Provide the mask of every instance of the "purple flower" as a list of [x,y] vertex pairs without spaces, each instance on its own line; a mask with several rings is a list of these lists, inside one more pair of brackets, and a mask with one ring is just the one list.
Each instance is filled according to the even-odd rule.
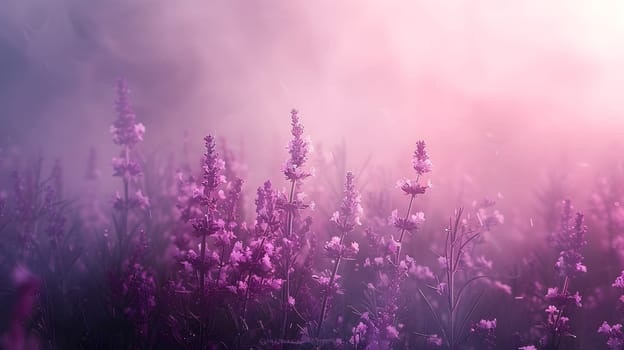
[[560,227],[554,238],[555,247],[561,252],[555,267],[564,281],[562,287],[549,288],[545,298],[549,305],[546,310],[547,316],[546,329],[548,333],[543,336],[541,342],[548,347],[552,347],[559,342],[561,338],[572,335],[570,324],[566,311],[571,306],[581,307],[581,297],[578,292],[574,293],[570,292],[570,283],[572,279],[586,272],[586,267],[582,265],[583,257],[580,252],[581,248],[586,245],[585,235],[587,230],[583,223],[583,215],[578,213],[573,220],[571,202],[567,199],[563,204],[560,219]]
[[141,175],[141,170],[140,165],[136,162],[123,157],[119,158],[116,157],[112,159],[113,175],[114,176],[126,178],[126,179],[135,178]]
[[621,275],[617,277],[612,285],[612,287],[614,287],[624,289],[624,269],[621,273]]
[[134,198],[130,193],[130,184],[137,185],[137,179],[141,174],[141,168],[138,162],[131,159],[131,151],[143,138],[145,127],[141,124],[135,122],[135,115],[130,105],[129,96],[129,90],[125,80],[119,79],[117,82],[117,95],[115,103],[115,108],[118,115],[111,128],[114,143],[123,147],[118,157],[112,158],[113,176],[117,176],[122,178],[124,184],[123,195],[117,194],[113,204],[113,208],[121,212],[120,225],[116,226],[119,230],[117,234],[122,237],[128,234],[128,211],[135,208],[144,208],[149,205],[148,199],[137,189]]
[[292,127],[291,132],[293,137],[289,143],[287,148],[290,155],[290,157],[285,163],[283,172],[288,180],[295,181],[303,179],[311,175],[312,174],[302,169],[312,148],[309,140],[304,140],[303,137],[304,128],[299,119],[297,110],[293,109],[291,112],[291,125]]
[[412,180],[406,179],[401,179],[397,181],[397,187],[401,189],[406,194],[413,196],[419,195],[421,194],[425,194],[426,190],[432,186],[430,184],[422,185],[417,182],[413,183]]
[[552,288],[548,288],[548,291],[545,297],[546,301],[555,306],[561,308],[572,305],[576,305],[578,307],[582,307],[581,301],[581,297],[579,293],[571,294],[567,291],[559,291],[559,288],[556,287]]
[[202,184],[204,187],[204,196],[210,196],[215,191],[220,184],[225,183],[225,177],[221,175],[221,171],[225,169],[225,164],[223,160],[219,158],[219,154],[216,150],[215,138],[211,135],[207,135],[204,139],[205,143],[206,152],[205,152],[202,166],[203,172],[203,179]]
[[560,256],[555,265],[561,276],[572,278],[583,274],[587,272],[586,266],[582,263],[584,258],[580,251],[587,243],[585,236],[588,228],[584,225],[584,215],[578,212],[573,220],[571,214],[572,207],[569,200],[564,201],[561,217],[561,224],[560,229],[556,237],[556,244],[560,251]]
[[202,215],[202,209],[200,201],[202,190],[193,177],[185,178],[181,172],[178,172],[177,177],[177,207],[180,211],[180,218],[183,222],[187,222]]
[[603,324],[599,328],[597,332],[608,337],[607,346],[612,350],[620,350],[624,348],[624,334],[622,331],[622,324],[617,324],[610,326],[607,322],[603,322]]
[[425,220],[424,212],[419,212],[412,214],[407,218],[399,217],[398,209],[393,210],[389,219],[389,224],[403,231],[411,232],[415,232]]
[[326,243],[324,247],[330,257],[335,258],[354,258],[359,251],[359,245],[357,242],[353,242],[349,245],[346,245],[341,242],[341,238],[337,236],[333,236],[331,240]]
[[152,312],[156,306],[156,285],[154,277],[150,269],[145,267],[137,261],[135,257],[125,262],[122,273],[121,279],[117,281],[113,280],[113,287],[120,300],[124,300],[123,311],[126,316],[132,322],[135,327],[135,331],[141,336],[147,336],[148,324]]
[[349,342],[354,345],[357,345],[362,343],[366,334],[368,329],[367,325],[362,322],[359,322],[357,326],[352,328],[352,335]]
[[241,196],[243,180],[237,178],[227,184],[227,193],[225,194],[225,198],[222,202],[220,208],[226,222],[226,229],[232,230],[237,227],[238,211],[238,207]]
[[344,241],[347,235],[354,229],[355,225],[360,224],[359,217],[363,210],[360,202],[361,198],[355,187],[353,173],[347,171],[344,190],[344,196],[339,210],[333,214],[332,219],[340,232],[340,236],[334,236],[326,243],[324,248],[330,257],[334,258],[332,270],[324,272],[319,281],[323,287],[323,298],[317,331],[317,337],[320,337],[322,326],[328,307],[329,298],[331,297],[331,292],[338,289],[338,285],[337,281],[340,277],[338,270],[342,259],[351,259],[355,257],[359,251],[359,243],[353,242],[349,245],[345,245]]
[[[435,276],[431,270],[428,266],[423,266],[414,264],[409,268],[409,273],[416,277],[417,279],[424,280],[434,280]],[[408,257],[407,255],[406,258]]]
[[412,161],[413,167],[419,175],[430,172],[432,168],[432,164],[426,151],[425,146],[425,142],[421,140],[417,142],[417,148],[414,153]]
[[117,113],[117,118],[110,128],[114,143],[121,146],[125,146],[131,149],[142,140],[145,132],[145,128],[143,124],[135,122],[136,117],[131,106],[129,96],[130,92],[125,79],[118,79],[117,84],[117,95],[115,103],[115,109]]
[[273,189],[270,181],[266,181],[263,186],[257,189],[257,196],[255,201],[256,207],[256,211],[255,234],[258,236],[262,236],[268,234],[277,234],[281,229],[282,224],[280,216],[281,214],[278,207],[278,196],[275,190]]
[[342,232],[348,232],[352,231],[354,227],[361,224],[360,217],[363,213],[363,209],[361,205],[361,196],[355,188],[354,180],[354,176],[352,172],[347,172],[343,200],[339,210],[334,212],[330,220],[335,223]]
[[489,349],[493,349],[496,344],[496,338],[495,333],[497,326],[497,321],[495,317],[494,319],[490,320],[483,319],[478,322],[471,327],[471,332],[477,336],[480,341],[484,344],[485,348]]
[[[610,350],[619,350],[624,349],[624,334],[622,331],[622,324],[616,324],[611,326],[605,321],[599,328],[597,332],[608,337],[607,344]],[[624,289],[624,271],[622,271],[620,276],[616,278],[612,285],[614,288]],[[619,299],[620,303],[624,303],[624,294]]]
[[[180,173],[178,187],[178,207],[181,211],[181,219],[186,222],[191,222],[196,234],[200,236],[207,234],[213,234],[221,229],[225,226],[225,222],[218,217],[220,212],[218,206],[218,201],[226,198],[223,191],[217,189],[221,184],[225,183],[225,178],[220,174],[224,167],[224,162],[219,158],[213,136],[209,135],[204,138],[206,150],[203,157],[202,166],[202,187],[198,186],[192,177],[185,181]],[[239,182],[230,194],[235,198],[238,194],[239,184],[241,187],[243,182]]]
[[399,337],[399,331],[394,326],[390,325],[389,324],[386,328],[386,332],[387,338],[391,340],[400,338]]
[[441,338],[436,334],[430,334],[432,335],[428,335],[426,340],[428,344],[429,344],[436,347],[441,347],[443,342],[442,338]]

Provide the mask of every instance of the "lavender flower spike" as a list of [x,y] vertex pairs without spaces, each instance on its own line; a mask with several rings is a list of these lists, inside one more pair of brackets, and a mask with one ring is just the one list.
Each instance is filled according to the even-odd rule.
[[347,172],[344,193],[344,197],[341,205],[338,211],[334,212],[330,220],[335,223],[343,232],[349,232],[356,226],[361,225],[360,217],[363,213],[363,209],[361,205],[361,196],[355,188],[354,180],[354,176],[352,172]]
[[225,169],[225,162],[219,158],[219,155],[216,150],[215,138],[211,135],[208,135],[204,138],[206,151],[204,155],[204,158],[202,166],[203,170],[203,179],[202,184],[204,187],[204,195],[209,196],[220,184],[225,183],[225,178],[221,175],[221,171]]
[[574,226],[566,230],[562,230],[561,235],[562,251],[560,252],[560,256],[556,264],[556,268],[562,276],[567,276],[572,277],[581,275],[587,272],[587,267],[582,263],[584,258],[579,250],[587,244],[585,237],[587,229],[584,223],[584,215],[580,213],[577,213],[574,222]]
[[128,88],[127,83],[124,79],[119,79],[116,86],[117,94],[115,102],[115,109],[117,113],[117,117],[110,128],[114,143],[123,147],[119,155],[121,156],[112,159],[112,163],[115,176],[123,177],[125,182],[130,178],[138,177],[141,173],[140,165],[136,162],[130,159],[130,152],[137,144],[143,140],[143,136],[145,132],[145,126],[141,123],[136,123],[136,117],[130,104],[129,95],[130,92]]
[[297,110],[293,109],[291,112],[291,123],[292,127],[291,132],[293,136],[287,147],[290,157],[286,162],[283,172],[288,180],[295,181],[306,178],[311,175],[311,173],[304,171],[302,167],[307,159],[309,153],[311,152],[312,148],[310,141],[303,138],[304,127],[301,123],[299,119]]
[[352,258],[356,256],[359,250],[359,243],[353,242],[348,248],[344,243],[347,234],[354,230],[355,225],[361,225],[359,216],[363,211],[361,204],[361,197],[354,184],[354,176],[352,172],[347,172],[345,182],[344,197],[339,210],[334,213],[331,219],[336,225],[341,235],[333,237],[330,241],[325,244],[325,249],[334,260],[332,271],[327,274],[330,276],[326,284],[320,283],[324,285],[322,306],[317,329],[317,337],[320,337],[322,329],[323,322],[327,312],[329,304],[330,294],[336,290],[335,284],[339,277],[338,272],[342,258]]
[[143,140],[143,136],[145,132],[145,126],[141,123],[135,123],[136,116],[131,106],[129,96],[130,92],[125,79],[118,79],[116,88],[117,92],[117,97],[115,103],[115,109],[117,113],[117,117],[110,129],[113,136],[113,140],[117,145],[130,147],[130,149]]
[[432,169],[432,163],[427,152],[425,148],[425,142],[421,140],[417,142],[417,148],[414,153],[412,163],[413,161],[413,167],[419,175],[430,172]]

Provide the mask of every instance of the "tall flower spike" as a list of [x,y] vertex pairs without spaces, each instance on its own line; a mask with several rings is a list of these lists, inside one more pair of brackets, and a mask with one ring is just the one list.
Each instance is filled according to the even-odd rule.
[[587,268],[583,263],[584,258],[580,251],[587,243],[585,236],[588,228],[584,225],[584,215],[578,212],[573,220],[572,218],[570,201],[564,201],[564,205],[561,218],[562,220],[558,240],[559,249],[561,249],[559,258],[556,264],[556,268],[562,277],[575,277],[583,274],[587,272]]
[[417,148],[414,153],[412,163],[413,161],[413,166],[416,171],[420,175],[430,172],[432,168],[432,163],[427,152],[425,148],[425,142],[421,140],[417,142]]
[[[608,337],[607,342],[607,346],[612,350],[621,350],[624,346],[624,333],[622,330],[623,327],[621,323],[611,325],[605,321],[604,321],[597,331],[600,334]],[[620,276],[617,277],[613,283],[612,287],[624,290],[624,271],[622,271]],[[622,303],[624,303],[624,294],[620,296],[619,301],[618,309],[621,310],[622,308]]]
[[554,266],[563,280],[563,287],[549,288],[545,298],[549,305],[546,310],[547,316],[546,328],[548,332],[543,338],[543,343],[547,345],[546,348],[557,348],[560,340],[572,334],[567,309],[572,306],[581,307],[581,296],[577,291],[574,295],[570,290],[570,281],[575,277],[587,272],[587,268],[582,263],[583,257],[580,251],[587,243],[585,239],[586,229],[583,215],[579,212],[573,219],[571,201],[567,200],[563,202],[559,232],[555,235],[555,244],[561,255]]
[[145,131],[144,125],[140,123],[136,123],[136,117],[129,102],[129,90],[125,79],[119,79],[116,86],[117,94],[115,102],[115,109],[117,113],[117,117],[110,128],[114,143],[122,147],[119,157],[112,158],[112,163],[115,176],[123,177],[127,181],[131,178],[138,177],[141,173],[140,164],[130,158],[131,151],[143,138]]
[[421,140],[417,142],[417,146],[412,158],[413,167],[418,175],[417,180],[401,179],[397,182],[397,186],[406,194],[412,196],[412,198],[418,195],[424,194],[431,184],[420,184],[419,181],[422,175],[431,171],[432,169],[432,164],[425,148],[425,142]]
[[225,168],[225,164],[223,160],[219,158],[219,154],[216,150],[215,138],[211,135],[209,135],[204,138],[206,151],[204,157],[202,166],[203,170],[203,179],[202,184],[204,187],[204,194],[208,196],[212,192],[221,184],[225,182],[225,178],[221,175],[221,171]]
[[115,109],[117,113],[117,117],[110,129],[113,136],[113,141],[118,145],[125,146],[132,148],[142,140],[145,132],[144,124],[135,122],[136,117],[130,103],[129,96],[130,92],[125,79],[118,79],[116,88],[117,92],[117,95],[115,103]]
[[266,181],[263,186],[257,189],[257,197],[255,201],[256,207],[256,230],[258,235],[263,235],[276,232],[280,230],[280,213],[277,207],[278,197],[270,181]]
[[325,316],[328,309],[328,305],[331,294],[337,292],[339,288],[337,281],[340,277],[338,273],[339,268],[342,258],[350,259],[355,257],[359,250],[359,244],[353,241],[350,246],[345,246],[344,241],[348,233],[352,231],[356,225],[360,225],[359,216],[363,210],[360,204],[361,199],[359,194],[355,187],[354,180],[354,176],[352,172],[347,172],[345,182],[344,197],[339,210],[334,213],[331,219],[337,226],[340,232],[340,236],[335,236],[325,244],[325,249],[329,256],[334,259],[332,270],[323,273],[319,280],[323,290],[323,298],[317,331],[317,337],[320,337]]
[[290,155],[290,157],[284,166],[283,172],[288,180],[299,180],[312,175],[302,169],[308,155],[311,150],[311,146],[309,141],[303,139],[304,126],[301,123],[299,119],[297,110],[293,109],[291,112],[291,125],[292,127],[291,132],[293,136],[287,147]]
[[331,220],[345,232],[351,231],[356,225],[361,225],[360,218],[363,212],[363,209],[361,205],[361,196],[355,187],[354,180],[354,176],[352,172],[347,172],[344,193],[344,197],[341,205],[338,211],[334,212],[331,218]]

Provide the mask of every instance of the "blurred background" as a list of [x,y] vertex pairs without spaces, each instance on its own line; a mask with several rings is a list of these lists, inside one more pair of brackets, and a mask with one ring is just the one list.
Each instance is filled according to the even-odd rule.
[[[624,264],[624,98],[624,2],[617,0],[475,0],[467,1],[295,0],[285,1],[199,0],[0,0],[0,232],[0,286],[9,286],[9,272],[21,259],[43,282],[44,306],[61,310],[57,315],[42,307],[33,320],[50,318],[49,324],[33,326],[47,342],[56,331],[67,336],[67,344],[116,344],[108,333],[125,328],[115,310],[124,304],[109,303],[110,266],[125,264],[131,248],[143,246],[143,235],[127,235],[137,242],[122,243],[127,228],[119,228],[112,208],[115,192],[122,188],[119,177],[113,177],[111,162],[121,148],[113,143],[109,128],[114,120],[115,80],[127,78],[137,119],[146,126],[145,139],[131,156],[141,164],[144,177],[131,186],[144,189],[152,204],[140,216],[150,240],[144,265],[157,272],[157,283],[173,281],[167,274],[179,268],[178,254],[197,242],[184,237],[191,229],[179,222],[176,170],[198,175],[204,135],[212,133],[230,166],[227,171],[244,178],[242,219],[253,227],[255,189],[270,178],[277,190],[289,185],[281,171],[290,134],[290,110],[296,107],[316,150],[305,166],[315,166],[317,175],[301,184],[310,201],[316,201],[311,248],[328,240],[333,231],[329,219],[340,200],[345,170],[353,170],[363,195],[364,225],[393,235],[385,220],[396,207],[402,214],[408,201],[395,184],[400,177],[415,178],[411,160],[417,140],[425,140],[434,170],[424,178],[433,186],[409,208],[426,213],[424,227],[406,241],[404,252],[437,269],[445,226],[456,207],[465,206],[468,219],[482,221],[484,197],[498,202],[488,213],[501,227],[485,233],[483,252],[495,261],[483,260],[501,281],[479,310],[479,317],[499,317],[502,349],[534,343],[543,320],[547,287],[560,285],[552,268],[559,252],[552,248],[560,220],[561,199],[570,198],[576,209],[585,212],[589,231],[585,259],[589,273],[574,289],[581,292],[586,309],[572,313],[579,340],[573,349],[594,349],[605,340],[595,332],[603,320],[622,320],[615,306],[617,291],[610,287]],[[361,284],[367,272],[354,262],[343,304],[346,334],[357,324],[349,303],[361,303],[367,293]],[[71,237],[69,245],[41,239],[55,249],[42,249],[36,259],[20,256],[20,243],[30,235]],[[22,269],[14,269],[33,293],[39,284]],[[0,287],[0,305],[12,305],[13,289]],[[366,253],[367,236],[362,229],[352,236]],[[430,320],[421,316],[406,332],[423,330]],[[84,179],[90,164],[101,174],[98,181]],[[427,313],[422,303],[406,311],[409,317]],[[154,317],[154,325],[170,316],[166,309]],[[58,195],[57,212],[47,207],[53,195]],[[11,316],[0,314],[0,334]],[[160,336],[161,328],[152,328],[152,341]],[[66,286],[62,278],[75,266]],[[323,260],[307,273],[329,264]],[[405,295],[419,298],[413,287]],[[81,324],[84,313],[92,319]],[[44,231],[39,221],[52,227]]]
[[[621,159],[624,103],[620,96],[624,86],[624,34],[624,3],[615,0],[593,1],[500,1],[496,0],[447,2],[417,1],[249,1],[81,0],[0,0],[0,146],[62,160],[67,179],[83,177],[89,147],[97,148],[104,181],[112,181],[109,159],[116,154],[108,130],[115,116],[113,108],[115,78],[127,77],[138,118],[148,128],[142,150],[147,153],[178,151],[187,139],[189,151],[199,157],[203,135],[210,132],[227,139],[248,165],[248,190],[257,187],[265,178],[278,178],[289,134],[289,110],[297,107],[320,156],[331,160],[337,145],[345,151],[348,168],[368,174],[387,187],[410,171],[410,157],[417,139],[426,139],[433,162],[431,201],[444,202],[446,213],[452,210],[458,186],[469,186],[476,197],[504,198],[508,218],[518,207],[535,205],[535,193],[552,181],[571,184],[566,193],[575,200]],[[517,219],[528,224],[530,214]]]

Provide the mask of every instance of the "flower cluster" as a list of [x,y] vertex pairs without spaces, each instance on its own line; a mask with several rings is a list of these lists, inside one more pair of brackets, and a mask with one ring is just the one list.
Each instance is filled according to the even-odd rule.
[[130,93],[127,83],[125,79],[118,79],[116,89],[117,87],[117,96],[115,102],[115,109],[117,113],[117,118],[110,128],[114,143],[121,146],[127,147],[131,149],[135,147],[138,143],[142,141],[145,131],[145,126],[141,123],[136,123],[136,116],[130,103],[129,97]]
[[417,146],[413,156],[412,162],[414,170],[416,171],[418,175],[422,175],[431,171],[432,167],[432,163],[427,152],[425,148],[425,142],[421,140],[417,142]]
[[326,242],[324,247],[329,257],[336,258],[342,258],[351,259],[355,257],[359,251],[359,244],[356,242],[352,242],[349,246],[342,243],[341,237],[337,236],[333,236],[330,241]]
[[[468,202],[446,218],[433,204],[416,201],[432,187],[428,178],[433,166],[424,141],[418,141],[411,160],[412,177],[398,181],[396,192],[382,187],[362,197],[359,184],[375,184],[375,177],[345,171],[338,156],[335,164],[311,156],[311,146],[297,111],[290,112],[291,137],[280,183],[267,181],[248,186],[242,159],[213,135],[203,137],[203,156],[194,170],[193,162],[160,152],[138,152],[145,130],[131,110],[128,85],[122,80],[117,84],[116,117],[111,128],[112,138],[121,151],[113,161],[113,175],[121,182],[112,202],[97,199],[98,173],[95,150],[89,151],[83,192],[64,183],[61,162],[43,162],[41,156],[30,164],[18,153],[14,166],[0,149],[0,271],[4,272],[9,297],[0,297],[0,310],[7,310],[0,339],[0,347],[12,349],[59,348],[173,348],[206,349],[218,348],[319,349],[488,349],[555,350],[593,346],[596,337],[604,337],[608,349],[624,349],[624,333],[621,320],[602,316],[624,310],[624,296],[611,298],[610,289],[624,294],[624,271],[612,282],[613,289],[589,284],[600,280],[598,272],[585,266],[601,257],[607,262],[600,269],[613,275],[620,255],[622,196],[616,182],[600,194],[600,206],[589,220],[607,226],[593,236],[607,237],[588,246],[584,215],[574,213],[570,202],[565,200],[561,214],[539,220],[516,214],[506,219],[490,199]],[[550,273],[544,267],[538,239],[533,239],[539,232],[552,233]],[[330,171],[311,182],[312,166],[320,164],[341,174],[337,182]],[[496,245],[484,246],[502,225],[511,234],[495,238]],[[391,202],[400,197],[408,200],[397,209]],[[13,266],[29,266],[16,268],[12,287],[9,278]],[[577,317],[590,327],[579,327]],[[445,180],[445,192],[453,183]]]
[[423,212],[418,212],[414,214],[409,215],[407,218],[399,217],[398,210],[396,209],[392,211],[391,215],[388,220],[389,224],[402,231],[410,232],[414,232],[418,230],[421,224],[425,222],[425,216]]
[[400,323],[397,327],[391,324],[392,322],[389,314],[379,313],[376,315],[366,312],[360,316],[360,321],[357,326],[352,328],[352,334],[350,338],[350,343],[353,344],[356,349],[379,348],[389,348],[391,343],[399,339],[400,334],[399,331],[404,326]]
[[[607,336],[607,346],[612,350],[619,350],[624,349],[624,333],[622,330],[622,324],[618,323],[613,325],[609,325],[605,320],[599,328],[597,332],[602,335]],[[622,271],[620,275],[616,278],[612,284],[612,287],[619,289],[622,294],[619,298],[619,305],[620,311],[624,305],[624,271]]]
[[427,186],[420,185],[419,181],[422,175],[431,171],[431,163],[423,141],[418,141],[417,146],[413,159],[413,167],[417,174],[417,180],[400,180],[397,184],[402,191],[411,196],[407,211],[404,217],[400,217],[397,209],[393,210],[388,222],[390,227],[399,231],[397,236],[393,235],[387,237],[370,228],[365,231],[368,243],[369,256],[365,258],[363,266],[375,271],[377,277],[373,283],[369,283],[368,293],[371,299],[375,300],[377,306],[362,314],[361,319],[366,328],[366,332],[362,334],[363,327],[355,328],[351,341],[367,346],[376,347],[389,347],[399,339],[404,324],[397,322],[397,313],[400,308],[401,286],[409,276],[415,276],[418,280],[433,279],[433,275],[429,269],[416,264],[414,259],[408,255],[402,256],[401,249],[405,233],[415,233],[425,220],[424,212],[412,212],[413,201],[417,195],[425,193]]
[[361,204],[361,197],[354,184],[354,176],[352,172],[347,172],[344,187],[344,196],[340,209],[333,214],[331,220],[336,226],[341,236],[335,236],[325,243],[324,247],[329,257],[333,258],[333,269],[324,271],[318,279],[319,283],[324,294],[321,306],[321,312],[319,318],[317,332],[317,336],[320,336],[322,326],[328,306],[328,303],[333,292],[339,292],[339,287],[337,282],[340,277],[338,270],[343,259],[351,259],[355,258],[359,251],[359,243],[353,242],[348,246],[344,244],[344,240],[356,225],[361,225],[359,216],[363,211]]
[[608,337],[607,341],[607,345],[610,350],[620,350],[624,348],[624,334],[622,330],[622,325],[618,323],[612,326],[605,321],[599,328],[597,332],[600,334]]
[[587,272],[587,268],[583,263],[584,258],[580,251],[587,243],[585,236],[587,231],[584,221],[584,215],[578,212],[572,220],[571,213],[572,209],[570,201],[566,200],[563,205],[561,227],[556,238],[557,249],[560,249],[560,255],[555,267],[562,277],[574,278]]
[[312,150],[312,146],[310,141],[303,138],[304,128],[299,119],[298,111],[294,109],[291,112],[291,125],[292,127],[291,132],[293,137],[290,141],[287,148],[290,155],[290,157],[286,162],[283,170],[284,174],[288,180],[295,181],[303,179],[310,176],[312,173],[308,172],[303,169],[303,166],[307,159],[309,154]]
[[[117,95],[115,103],[115,108],[117,113],[117,117],[110,129],[113,138],[113,142],[121,147],[121,151],[119,157],[112,158],[113,176],[117,176],[122,178],[123,186],[123,193],[117,192],[113,202],[113,207],[117,212],[119,216],[116,228],[119,246],[121,252],[123,241],[133,232],[129,232],[129,220],[132,213],[135,209],[146,209],[149,205],[149,199],[143,193],[140,187],[139,181],[139,177],[142,173],[140,164],[132,158],[131,152],[139,142],[143,140],[145,129],[142,123],[136,123],[136,117],[130,104],[129,91],[126,81],[120,78],[117,83]],[[133,191],[131,187],[135,188]]]
[[342,232],[349,232],[353,230],[355,226],[359,226],[362,225],[361,221],[361,217],[363,213],[363,209],[361,203],[361,195],[356,191],[354,181],[354,176],[352,172],[347,172],[344,193],[344,197],[341,205],[338,211],[335,211],[332,215],[331,220],[338,228]]
[[581,307],[581,295],[577,292],[573,294],[570,290],[570,282],[576,277],[587,272],[587,268],[582,264],[583,258],[580,249],[586,245],[585,235],[587,230],[584,224],[584,216],[578,212],[573,219],[572,214],[572,205],[568,199],[563,202],[560,218],[560,227],[554,238],[555,247],[561,251],[555,267],[563,281],[562,287],[548,288],[545,300],[550,305],[546,308],[547,320],[543,327],[546,331],[539,340],[541,344],[550,348],[557,346],[563,338],[574,336],[571,329],[567,311],[571,306]]
[[[179,206],[183,208],[182,218],[192,224],[196,235],[200,237],[213,234],[222,229],[225,224],[218,214],[217,207],[217,203],[225,198],[224,192],[217,187],[226,182],[225,177],[220,174],[226,164],[219,158],[214,138],[210,134],[204,138],[206,150],[203,157],[202,168],[202,176],[201,187],[195,184],[182,184],[183,195],[178,199],[187,199],[187,203],[180,203]],[[193,181],[191,177],[188,182]]]
[[141,169],[140,164],[130,158],[130,152],[138,143],[142,141],[145,131],[144,125],[140,123],[136,123],[136,116],[131,106],[129,96],[130,92],[125,79],[119,79],[117,83],[117,97],[115,103],[115,108],[117,113],[117,117],[110,129],[114,143],[122,147],[122,149],[119,157],[113,158],[112,162],[114,174],[112,175],[130,179],[135,178],[141,174]]
[[137,331],[143,336],[147,335],[148,329],[147,329],[150,316],[156,306],[156,298],[155,300],[156,287],[155,280],[151,271],[138,262],[133,262],[129,261],[124,268],[123,273],[123,278],[120,282],[120,293],[119,297],[126,301],[123,310],[124,314],[128,317],[135,326]]
[[473,325],[471,329],[471,333],[478,338],[481,343],[483,343],[485,349],[494,349],[496,345],[496,336],[495,334],[497,326],[497,319],[495,318],[491,320],[482,319],[478,322]]
[[573,294],[566,290],[560,291],[558,287],[548,288],[548,292],[545,296],[545,300],[552,306],[559,308],[563,308],[569,306],[582,307],[580,294],[577,292]]

